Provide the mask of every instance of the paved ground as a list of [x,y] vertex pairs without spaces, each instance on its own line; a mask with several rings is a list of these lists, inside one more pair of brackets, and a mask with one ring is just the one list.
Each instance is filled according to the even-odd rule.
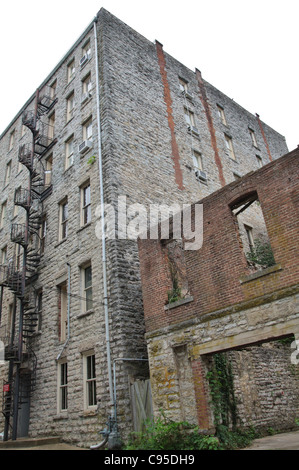
[[[5,442],[0,442],[0,451],[5,450],[78,450],[89,450],[87,449],[82,449],[74,446],[59,442],[59,440],[57,439],[46,438],[48,439],[25,439],[12,442],[11,441]],[[252,445],[242,450],[299,450],[299,431],[294,432],[284,433],[265,437],[254,441]]]
[[243,450],[299,450],[299,431],[296,432],[293,432],[278,434],[272,436],[268,436],[254,441],[251,446]]
[[60,440],[56,438],[42,438],[40,439],[18,439],[15,441],[0,442],[0,451],[5,450],[14,450],[12,451],[19,450],[87,450],[81,448],[64,443],[60,442]]

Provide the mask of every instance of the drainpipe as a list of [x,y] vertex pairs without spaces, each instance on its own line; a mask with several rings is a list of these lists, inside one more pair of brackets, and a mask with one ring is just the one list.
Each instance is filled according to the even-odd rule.
[[58,355],[56,359],[56,361],[60,361],[58,360],[60,359],[62,354],[66,347],[69,342],[70,336],[70,295],[71,291],[70,278],[70,270],[71,268],[69,263],[67,261],[68,273],[68,278],[67,297],[67,338],[63,346],[61,351]]
[[116,432],[116,423],[114,419],[114,399],[112,373],[111,352],[110,340],[109,321],[108,299],[107,276],[106,242],[105,231],[105,220],[104,199],[103,176],[102,154],[101,143],[101,129],[100,106],[100,93],[99,70],[98,43],[97,26],[98,18],[95,18],[94,23],[95,58],[96,93],[97,124],[98,150],[98,164],[100,189],[101,209],[101,230],[102,252],[103,287],[103,298],[105,322],[106,348],[109,389],[111,407],[110,414],[108,417],[108,428],[100,432],[104,437],[103,441],[89,448],[93,450],[99,449],[105,445],[108,441],[110,436]]
[[105,325],[106,337],[107,363],[109,384],[110,402],[113,403],[113,387],[111,365],[110,335],[109,330],[108,294],[107,283],[107,271],[106,248],[105,225],[104,195],[103,180],[102,156],[101,141],[101,131],[100,108],[100,96],[99,73],[98,48],[97,25],[98,18],[95,18],[94,25],[95,55],[96,88],[97,108],[97,120],[98,142],[98,160],[100,187],[101,211],[101,223],[102,245],[102,256],[103,278],[103,287],[104,295],[103,299],[104,303]]

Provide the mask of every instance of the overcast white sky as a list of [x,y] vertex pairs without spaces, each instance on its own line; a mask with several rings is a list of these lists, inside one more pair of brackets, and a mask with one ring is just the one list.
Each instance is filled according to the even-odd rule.
[[164,50],[194,71],[195,67],[201,70],[204,79],[209,82],[252,113],[258,113],[263,121],[285,136],[290,151],[299,145],[298,125],[299,105],[298,80],[299,65],[298,56],[298,22],[299,0],[252,0],[248,1],[240,0],[138,0],[53,0],[46,2],[39,0],[6,0],[0,3],[0,17],[1,70],[0,79],[0,133],[2,133],[26,101],[30,97],[89,24],[102,6],[151,41],[159,40],[164,46]]

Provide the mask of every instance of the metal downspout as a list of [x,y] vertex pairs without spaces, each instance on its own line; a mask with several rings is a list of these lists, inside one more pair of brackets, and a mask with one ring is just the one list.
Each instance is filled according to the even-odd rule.
[[[102,160],[101,137],[100,101],[99,69],[98,48],[97,23],[98,19],[95,17],[94,24],[95,56],[96,89],[97,107],[97,120],[98,142],[98,163],[100,186],[101,212],[101,223],[102,245],[102,255],[103,277],[104,308],[105,320],[106,343],[109,386],[110,401],[112,406],[114,399],[111,360],[110,338],[109,325],[108,299],[107,280],[106,244],[105,231],[105,220],[104,199],[103,176]],[[111,416],[113,416],[113,410],[111,410]]]

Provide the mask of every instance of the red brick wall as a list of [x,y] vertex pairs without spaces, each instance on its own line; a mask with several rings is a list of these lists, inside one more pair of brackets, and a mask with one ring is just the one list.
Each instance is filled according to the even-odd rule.
[[[299,149],[296,150],[235,182],[228,185],[202,200],[204,225],[202,249],[195,251],[185,251],[186,267],[188,284],[193,301],[166,311],[164,307],[167,302],[167,292],[171,285],[165,249],[159,240],[139,240],[139,249],[146,329],[150,331],[231,306],[245,301],[257,299],[263,295],[275,292],[298,283],[299,273],[298,237],[299,229],[298,197],[299,181],[298,177]],[[281,265],[281,269],[272,273],[244,283],[239,282],[243,275],[249,274],[246,260],[241,248],[231,208],[234,202],[253,192],[257,193],[263,213],[276,263]]]

